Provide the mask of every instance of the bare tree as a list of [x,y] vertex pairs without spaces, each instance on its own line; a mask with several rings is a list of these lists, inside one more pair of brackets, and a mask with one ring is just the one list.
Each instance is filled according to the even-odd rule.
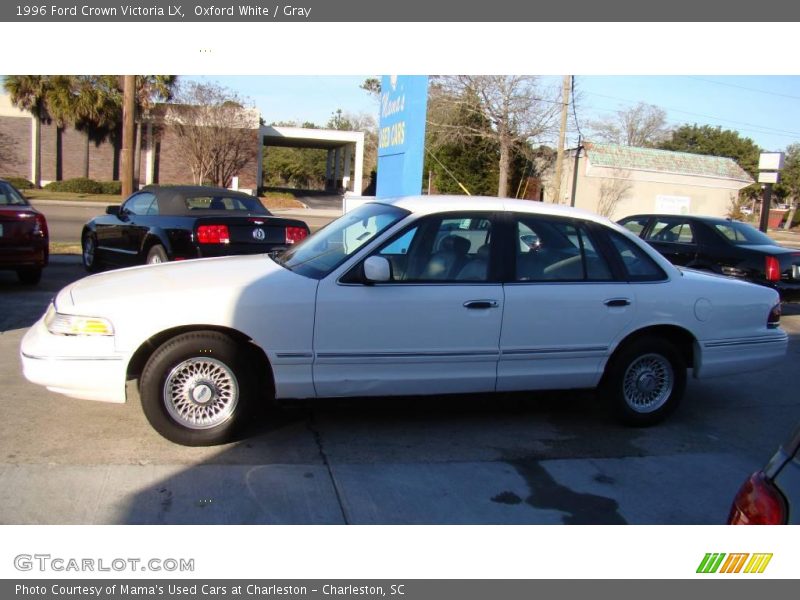
[[226,187],[230,185],[232,178],[250,162],[257,159],[259,117],[257,111],[245,105],[245,101],[235,92],[217,84],[190,82],[181,86],[175,97],[177,102],[168,106],[165,120],[176,132],[178,149],[189,165],[195,183],[211,182],[216,185]]
[[605,180],[601,183],[599,194],[597,209],[596,211],[599,215],[611,218],[619,202],[627,198],[633,185],[630,179],[631,174],[630,171],[619,169],[614,169],[612,177]]
[[[524,75],[508,76],[495,75],[473,76],[461,76],[436,77],[431,88],[428,122],[435,136],[443,143],[456,143],[471,138],[485,139],[496,143],[499,150],[499,168],[498,197],[508,196],[508,186],[514,153],[529,150],[531,145],[553,131],[555,116],[560,106],[553,92],[547,93],[539,86],[537,77]],[[475,118],[464,118],[471,113]]]
[[610,143],[636,147],[654,146],[668,137],[670,133],[666,120],[666,112],[657,106],[640,103],[630,109],[617,111],[614,117],[603,120],[591,121],[589,124],[595,140]]

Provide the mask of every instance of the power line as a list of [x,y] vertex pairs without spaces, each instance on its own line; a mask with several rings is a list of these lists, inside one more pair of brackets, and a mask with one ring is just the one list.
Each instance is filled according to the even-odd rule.
[[753,88],[747,86],[703,78],[695,76],[684,76],[691,79],[692,79],[722,86],[731,87],[763,94],[792,99],[800,100],[800,96],[797,96]]
[[[659,107],[672,112],[686,114],[692,116],[740,125],[758,128],[763,132],[770,131],[790,135],[800,136],[800,132],[779,129],[761,125],[721,118],[715,116],[692,112],[664,106]],[[590,92],[584,92],[590,95],[634,104],[639,102],[633,100],[612,96]]]

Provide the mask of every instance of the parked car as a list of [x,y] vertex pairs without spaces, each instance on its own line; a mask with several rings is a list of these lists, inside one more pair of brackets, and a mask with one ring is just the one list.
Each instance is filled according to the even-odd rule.
[[149,186],[131,195],[119,206],[108,206],[105,215],[93,218],[84,226],[82,234],[82,252],[84,267],[92,273],[108,266],[127,266],[158,263],[195,258],[229,255],[262,253],[287,247],[305,238],[309,233],[308,225],[300,220],[275,217],[263,206],[258,198],[242,193],[219,188],[200,186]]
[[20,283],[34,285],[40,281],[43,268],[49,263],[49,233],[45,216],[34,208],[12,184],[0,178],[0,269],[16,271]]
[[749,224],[722,218],[700,216],[643,214],[624,218],[619,223],[644,239],[675,265],[738,278],[772,288],[778,291],[783,301],[794,302],[800,301],[800,251],[783,247]]
[[791,506],[800,502],[800,426],[794,432],[790,439],[782,446],[763,469],[754,473],[744,482],[735,497],[728,518],[728,524],[745,525],[770,524],[800,524],[800,516]]
[[601,387],[601,397],[624,422],[635,425],[656,424],[676,408],[683,394],[689,368],[697,378],[759,370],[784,358],[788,336],[779,326],[780,306],[776,291],[733,279],[677,269],[644,242],[606,219],[567,207],[493,198],[423,196],[367,202],[283,253],[172,263],[94,275],[67,286],[21,341],[23,373],[31,381],[68,396],[117,402],[126,401],[126,380],[137,379],[143,409],[152,426],[167,439],[191,446],[229,441],[255,404],[266,399],[410,395]]

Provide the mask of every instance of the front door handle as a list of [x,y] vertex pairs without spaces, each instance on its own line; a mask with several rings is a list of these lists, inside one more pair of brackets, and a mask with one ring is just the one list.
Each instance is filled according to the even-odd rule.
[[609,307],[621,307],[628,306],[632,303],[629,299],[625,298],[615,298],[609,299],[604,301],[604,304]]
[[463,306],[468,309],[484,309],[495,308],[498,306],[498,302],[495,300],[472,300],[464,303]]

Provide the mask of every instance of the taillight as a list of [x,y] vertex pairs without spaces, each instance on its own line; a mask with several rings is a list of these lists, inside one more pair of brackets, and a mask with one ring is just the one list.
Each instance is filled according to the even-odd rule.
[[35,217],[35,223],[33,231],[34,235],[42,237],[48,237],[48,229],[46,220],[44,215],[38,213],[34,215]]
[[199,243],[206,244],[227,244],[230,242],[229,231],[227,225],[200,225],[197,230],[197,239]]
[[768,316],[767,327],[771,329],[776,329],[779,325],[782,312],[780,303],[777,303],[771,310]]
[[787,515],[785,500],[782,495],[766,476],[763,472],[756,472],[740,488],[733,502],[728,518],[728,524],[735,525],[758,525],[785,524]]
[[767,256],[765,260],[765,265],[766,279],[769,281],[780,281],[780,264],[777,258],[773,256]]
[[301,241],[306,238],[308,234],[308,230],[304,227],[288,226],[285,229],[285,244],[294,244]]

